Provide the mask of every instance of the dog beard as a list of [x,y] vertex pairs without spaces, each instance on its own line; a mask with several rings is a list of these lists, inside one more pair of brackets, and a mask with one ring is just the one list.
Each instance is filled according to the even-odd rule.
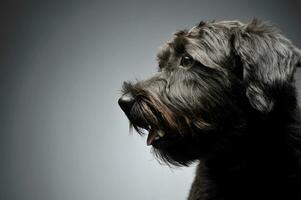
[[[152,152],[159,161],[161,163],[177,166],[187,166],[198,158],[201,157],[206,157],[208,153],[212,153],[218,144],[220,135],[217,128],[222,126],[215,123],[213,118],[204,119],[205,113],[204,109],[198,108],[198,112],[195,106],[178,106],[184,104],[184,102],[176,101],[170,101],[170,97],[171,91],[164,93],[161,91],[148,89],[144,89],[145,85],[140,82],[134,84],[126,81],[123,85],[123,93],[126,94],[130,93],[134,96],[135,102],[131,109],[127,114],[131,126],[141,135],[148,134],[147,139],[147,145],[152,145]],[[215,110],[218,108],[224,108],[225,105],[216,106],[210,111],[206,110],[207,113],[219,112],[225,114],[219,116],[226,116],[226,112],[230,114],[233,119],[238,110],[237,106],[229,105],[228,106],[227,110]],[[240,126],[242,119],[236,121],[237,124],[234,127]],[[217,120],[228,125],[231,123],[226,123],[228,120]],[[161,85],[161,89],[165,87]],[[195,90],[194,95],[197,96]],[[200,102],[198,105],[202,105]]]

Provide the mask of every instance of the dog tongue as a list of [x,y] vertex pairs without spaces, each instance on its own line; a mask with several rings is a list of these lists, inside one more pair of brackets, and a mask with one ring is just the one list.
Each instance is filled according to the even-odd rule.
[[149,145],[153,145],[152,144],[157,136],[158,136],[157,131],[156,131],[153,129],[152,128],[149,132],[147,139],[147,143],[148,147]]

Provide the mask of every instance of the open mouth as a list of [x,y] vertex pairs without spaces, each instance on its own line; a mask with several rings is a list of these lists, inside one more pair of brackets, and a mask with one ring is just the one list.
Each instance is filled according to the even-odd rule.
[[152,127],[149,131],[149,133],[147,139],[147,145],[150,146],[148,145],[153,145],[154,143],[159,141],[160,139],[164,137],[165,133],[164,131],[153,128]]
[[154,109],[152,109],[147,105],[142,103],[140,104],[135,103],[137,104],[132,105],[130,109],[126,110],[125,108],[124,111],[130,122],[130,125],[141,135],[143,135],[148,134],[147,138],[146,143],[148,146],[152,145],[155,147],[161,146],[161,144],[166,142],[167,140],[165,132],[157,125],[164,122],[163,121],[163,120]]
[[142,124],[140,120],[140,123],[131,123],[134,128],[135,128],[138,133],[142,135],[147,134],[147,138],[146,143],[148,146],[153,145],[164,139],[165,133],[163,130],[155,126],[147,124],[144,120],[142,120],[143,122]]

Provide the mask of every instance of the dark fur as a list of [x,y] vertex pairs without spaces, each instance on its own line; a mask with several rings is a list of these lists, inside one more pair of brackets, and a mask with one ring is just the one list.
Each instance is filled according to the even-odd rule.
[[[133,127],[141,134],[151,129],[156,130],[162,130],[167,134],[153,144],[153,152],[161,160],[169,164],[180,166],[186,166],[195,161],[199,162],[195,179],[192,185],[188,200],[198,200],[221,199],[225,200],[248,199],[301,199],[301,129],[300,114],[296,94],[294,76],[295,69],[300,62],[300,51],[273,27],[256,19],[246,25],[238,21],[203,22],[189,30],[178,31],[174,36],[161,50],[158,55],[159,70],[156,75],[147,80],[134,83],[128,82],[123,84],[123,94],[129,94],[134,97],[134,102],[130,110],[126,113]],[[180,63],[184,56],[190,56],[195,61],[191,67],[185,69]]]

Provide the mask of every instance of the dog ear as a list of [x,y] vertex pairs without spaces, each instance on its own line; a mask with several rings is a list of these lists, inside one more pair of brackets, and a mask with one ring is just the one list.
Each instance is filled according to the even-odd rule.
[[290,86],[293,84],[295,68],[298,64],[301,64],[301,51],[294,46],[292,44],[289,40],[279,33],[275,28],[268,24],[255,19],[249,23],[236,28],[234,32],[233,44],[234,52],[240,59],[243,66],[243,79],[246,85],[246,94],[253,108],[254,108],[262,113],[269,113],[274,107],[277,102],[277,97]]

